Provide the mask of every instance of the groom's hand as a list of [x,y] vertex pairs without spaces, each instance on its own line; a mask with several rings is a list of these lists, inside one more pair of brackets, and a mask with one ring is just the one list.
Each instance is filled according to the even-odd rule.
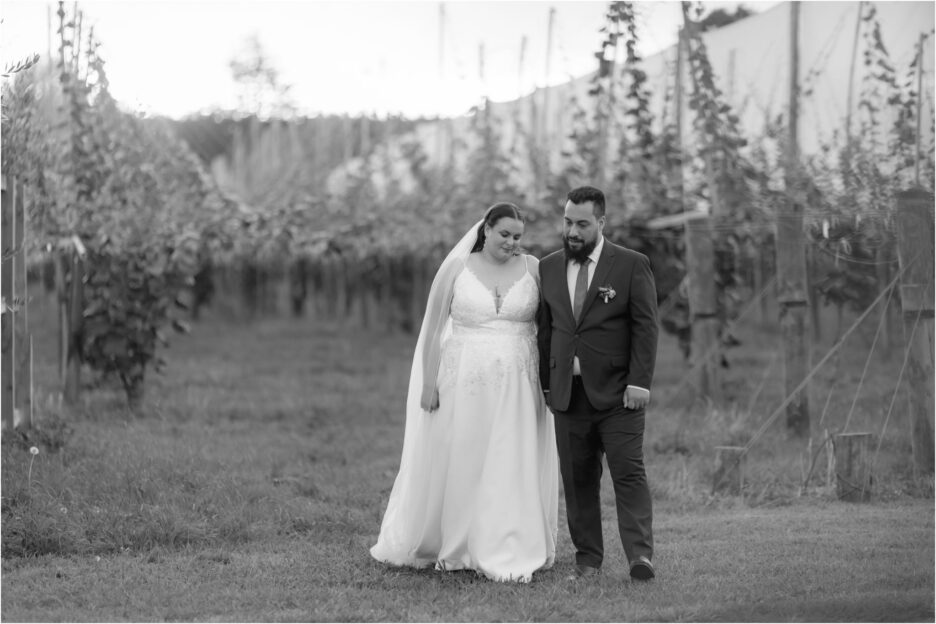
[[649,390],[633,386],[627,386],[624,393],[623,402],[625,408],[634,410],[643,409],[648,405],[650,396]]

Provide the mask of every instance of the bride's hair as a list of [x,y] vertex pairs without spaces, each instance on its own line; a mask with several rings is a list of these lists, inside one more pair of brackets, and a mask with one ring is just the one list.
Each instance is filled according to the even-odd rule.
[[477,240],[470,253],[474,253],[482,250],[485,242],[485,227],[489,226],[493,228],[499,220],[506,217],[513,218],[523,223],[524,219],[516,205],[506,202],[501,202],[493,205],[486,212],[484,218],[477,231]]

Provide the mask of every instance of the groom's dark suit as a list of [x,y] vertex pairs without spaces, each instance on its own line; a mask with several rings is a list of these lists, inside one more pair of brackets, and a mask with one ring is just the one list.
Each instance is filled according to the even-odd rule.
[[[652,558],[652,507],[643,461],[644,410],[626,409],[622,400],[628,384],[650,390],[655,363],[658,329],[655,284],[647,257],[639,253],[605,241],[586,294],[579,321],[575,321],[567,276],[567,259],[561,250],[540,261],[541,301],[538,317],[541,383],[556,419],[556,434],[570,530],[576,549],[576,564],[600,568],[603,556],[600,510],[601,451],[605,453],[615,490],[619,528],[627,559],[633,563],[640,556]],[[607,301],[599,293],[601,287],[611,287],[616,295]],[[581,375],[573,378],[573,358],[578,357]]]

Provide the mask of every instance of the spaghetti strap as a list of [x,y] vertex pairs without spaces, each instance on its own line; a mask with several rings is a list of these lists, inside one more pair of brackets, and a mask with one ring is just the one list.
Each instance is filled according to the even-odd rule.
[[530,270],[529,262],[530,254],[524,254],[524,260],[526,273],[530,275],[534,280],[537,286],[540,287],[540,279],[539,270]]

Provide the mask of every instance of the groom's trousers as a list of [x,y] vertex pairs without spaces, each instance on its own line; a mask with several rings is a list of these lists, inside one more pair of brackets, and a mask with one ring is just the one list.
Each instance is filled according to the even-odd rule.
[[573,378],[571,398],[568,411],[554,413],[557,445],[571,537],[576,550],[576,564],[600,568],[603,560],[603,541],[601,519],[600,484],[602,473],[601,453],[605,454],[614,489],[619,531],[625,553],[630,563],[642,555],[652,560],[653,549],[652,528],[652,504],[643,459],[644,410],[630,410],[622,406],[599,412],[588,402],[580,376]]

